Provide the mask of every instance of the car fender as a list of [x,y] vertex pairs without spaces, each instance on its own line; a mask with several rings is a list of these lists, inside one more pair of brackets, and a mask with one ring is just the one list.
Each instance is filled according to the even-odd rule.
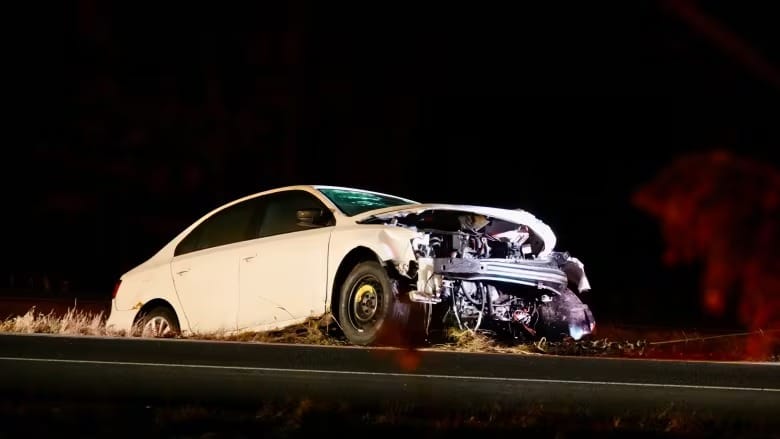
[[[395,265],[403,266],[416,259],[411,240],[421,235],[421,233],[400,227],[384,225],[355,225],[336,229],[332,234],[329,251],[327,291],[332,292],[337,272],[341,264],[350,252],[358,248],[367,248],[377,256],[380,262],[390,262]],[[326,306],[330,306],[331,294],[328,294]]]
[[131,271],[122,276],[120,285],[114,300],[114,307],[120,311],[136,310],[140,311],[142,307],[153,300],[160,299],[170,304],[177,316],[181,329],[185,330],[189,328],[189,324],[176,292],[170,270],[170,264],[166,262],[159,262],[153,267],[148,267],[142,271]]

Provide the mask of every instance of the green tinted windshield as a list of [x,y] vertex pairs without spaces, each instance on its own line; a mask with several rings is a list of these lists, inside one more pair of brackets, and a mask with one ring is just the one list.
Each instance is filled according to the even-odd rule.
[[335,188],[318,188],[318,190],[334,203],[338,208],[348,216],[353,216],[371,210],[410,204],[415,204],[415,202],[410,200],[398,197],[370,192],[351,189]]

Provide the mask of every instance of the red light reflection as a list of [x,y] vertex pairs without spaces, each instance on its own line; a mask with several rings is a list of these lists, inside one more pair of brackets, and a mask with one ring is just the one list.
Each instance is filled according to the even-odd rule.
[[[742,324],[753,331],[763,331],[780,328],[780,259],[778,251],[780,244],[780,172],[767,164],[737,156],[727,151],[715,151],[708,153],[691,154],[679,158],[661,171],[657,177],[634,194],[634,204],[659,220],[666,245],[664,260],[670,264],[700,262],[704,270],[701,277],[701,302],[704,310],[713,315],[723,315],[731,298],[737,299],[738,307],[735,313]],[[753,336],[747,343],[747,356],[751,359],[766,359],[780,344],[779,339],[764,335]]]

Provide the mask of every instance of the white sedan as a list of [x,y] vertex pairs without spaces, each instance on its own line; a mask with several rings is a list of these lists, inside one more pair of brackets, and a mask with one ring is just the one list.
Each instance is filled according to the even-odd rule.
[[402,343],[427,333],[434,325],[450,324],[474,329],[490,325],[518,336],[570,336],[577,339],[593,331],[595,322],[589,308],[579,297],[591,289],[581,261],[555,249],[556,237],[549,227],[526,211],[451,204],[423,204],[401,197],[352,188],[302,185],[275,189],[247,196],[219,207],[193,223],[149,259],[123,275],[115,288],[107,327],[137,335],[161,336],[277,329],[331,312],[347,338],[354,344]]

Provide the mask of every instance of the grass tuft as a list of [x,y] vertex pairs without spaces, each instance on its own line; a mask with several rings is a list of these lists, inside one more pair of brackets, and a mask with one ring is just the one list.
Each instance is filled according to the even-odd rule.
[[537,353],[529,345],[512,342],[502,342],[498,340],[493,332],[485,330],[461,329],[452,327],[448,329],[442,343],[434,345],[435,348],[464,352],[485,352],[502,353],[525,354],[533,354]]
[[94,313],[84,312],[69,308],[64,315],[58,315],[52,312],[46,314],[38,312],[33,308],[23,315],[12,317],[0,322],[0,331],[4,332],[57,334],[64,335],[93,335],[98,336],[111,335],[105,326],[105,320],[102,312]]

